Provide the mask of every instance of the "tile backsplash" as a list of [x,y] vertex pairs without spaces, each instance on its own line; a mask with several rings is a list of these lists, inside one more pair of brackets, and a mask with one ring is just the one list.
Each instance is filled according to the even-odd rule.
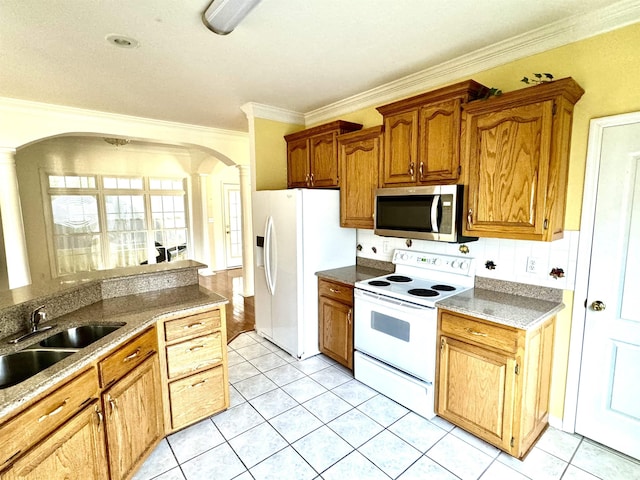
[[[476,241],[463,244],[453,244],[420,240],[409,240],[402,238],[382,237],[374,234],[372,230],[358,229],[357,234],[357,244],[362,247],[356,252],[356,256],[382,261],[391,261],[394,249],[398,248],[471,257],[475,259],[475,267],[477,276],[567,290],[574,290],[579,231],[565,231],[563,239],[552,242],[543,242],[519,240],[482,238]],[[468,246],[468,253],[464,254],[460,252],[460,245]]]

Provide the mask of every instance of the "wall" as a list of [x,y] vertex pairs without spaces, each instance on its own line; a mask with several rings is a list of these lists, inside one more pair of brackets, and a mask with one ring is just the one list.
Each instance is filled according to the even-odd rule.
[[[640,91],[637,87],[637,80],[640,76],[640,58],[637,54],[637,47],[640,43],[640,23],[585,40],[554,49],[472,75],[473,79],[487,86],[500,88],[505,92],[525,87],[519,80],[536,72],[550,72],[557,78],[571,76],[587,91],[575,107],[571,148],[565,229],[571,231],[579,231],[589,122],[593,118],[640,110]],[[551,395],[550,415],[556,419],[562,418],[564,402],[573,298],[572,283],[565,280],[564,302],[566,307],[558,316],[554,354],[554,365]],[[256,174],[270,169],[279,171],[286,167],[286,153],[283,147],[278,155],[270,151],[268,156],[256,147]],[[373,106],[339,117],[345,120],[364,124],[364,128],[382,124],[382,118]],[[568,249],[566,256],[567,265],[575,261],[574,250]],[[368,233],[359,234],[359,241],[371,241]],[[490,241],[484,243],[484,250],[493,248]],[[570,244],[576,243],[576,233],[572,233]],[[256,183],[262,183],[259,175]],[[510,245],[509,250],[519,248]],[[256,135],[261,134],[256,127]],[[505,262],[500,258],[499,265]]]
[[256,157],[255,168],[256,190],[282,189],[287,187],[286,147],[286,143],[283,136],[303,129],[304,127],[300,125],[293,125],[276,121],[263,119],[259,118],[255,118],[255,145]]

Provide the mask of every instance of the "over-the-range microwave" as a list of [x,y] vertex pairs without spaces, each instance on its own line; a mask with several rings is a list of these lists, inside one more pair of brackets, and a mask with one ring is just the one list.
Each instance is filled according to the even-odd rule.
[[375,234],[385,236],[459,243],[477,240],[477,237],[466,237],[461,235],[463,216],[463,185],[441,185],[439,186],[424,186],[377,189],[375,195]]

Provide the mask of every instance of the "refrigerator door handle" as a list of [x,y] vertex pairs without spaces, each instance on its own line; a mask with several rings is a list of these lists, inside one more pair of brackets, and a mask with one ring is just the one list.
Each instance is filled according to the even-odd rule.
[[264,261],[265,269],[265,276],[268,289],[271,295],[273,296],[275,292],[275,272],[272,271],[273,266],[272,259],[274,239],[274,227],[273,218],[269,215],[265,229]]

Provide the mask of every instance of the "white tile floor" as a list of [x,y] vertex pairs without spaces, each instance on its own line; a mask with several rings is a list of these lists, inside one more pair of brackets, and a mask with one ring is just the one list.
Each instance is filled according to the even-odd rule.
[[172,435],[162,441],[135,476],[133,480],[272,479],[284,480],[415,479],[452,480],[555,480],[623,480],[640,479],[640,463],[580,437],[549,428],[522,463],[438,417],[428,421],[354,380],[350,372],[326,357],[321,355],[300,362],[252,332],[243,334],[229,345],[229,373],[231,385],[231,405],[228,410]]

